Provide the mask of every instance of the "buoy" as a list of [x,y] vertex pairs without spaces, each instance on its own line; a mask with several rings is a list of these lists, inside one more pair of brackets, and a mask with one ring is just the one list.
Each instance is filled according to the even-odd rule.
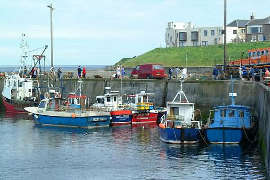
[[76,118],[76,114],[74,113],[72,113],[72,118]]
[[159,125],[160,128],[165,128],[165,125],[161,123]]

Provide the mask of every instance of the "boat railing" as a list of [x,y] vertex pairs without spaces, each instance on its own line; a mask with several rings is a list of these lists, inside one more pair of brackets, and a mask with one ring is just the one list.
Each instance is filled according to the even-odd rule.
[[184,121],[184,116],[180,115],[169,115],[167,119],[172,120]]

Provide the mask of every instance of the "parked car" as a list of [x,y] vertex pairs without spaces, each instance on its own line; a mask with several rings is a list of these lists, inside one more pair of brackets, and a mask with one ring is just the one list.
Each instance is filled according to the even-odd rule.
[[165,69],[159,64],[145,64],[143,65],[139,65],[134,68],[131,73],[131,77],[133,78],[148,79],[156,78],[163,79],[161,78],[166,78],[169,76],[165,73]]

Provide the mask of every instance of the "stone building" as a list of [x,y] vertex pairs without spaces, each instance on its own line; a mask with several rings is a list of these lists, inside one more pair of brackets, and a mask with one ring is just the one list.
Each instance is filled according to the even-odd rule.
[[270,16],[263,19],[255,19],[253,15],[252,15],[250,20],[246,25],[246,42],[250,42],[265,41],[269,41],[270,39]]

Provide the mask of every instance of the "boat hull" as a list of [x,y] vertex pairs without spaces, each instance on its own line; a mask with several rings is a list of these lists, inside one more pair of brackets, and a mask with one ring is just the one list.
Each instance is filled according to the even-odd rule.
[[160,136],[161,141],[168,143],[179,144],[190,144],[199,142],[200,136],[200,129],[194,128],[159,128]]
[[209,143],[222,144],[231,144],[240,143],[242,140],[242,136],[243,136],[241,128],[207,128],[206,131],[206,137],[209,142]]
[[132,112],[129,110],[118,110],[110,112],[112,118],[111,121],[111,126],[116,126],[129,125],[131,124],[132,116]]
[[70,127],[89,128],[100,127],[104,127],[109,126],[110,122],[110,116],[108,115],[100,116],[80,117],[67,117],[51,116],[36,114],[34,114],[33,117],[37,124],[48,126]]
[[7,113],[11,113],[12,115],[12,113],[16,114],[27,113],[24,109],[24,107],[29,106],[29,104],[18,104],[14,102],[15,103],[12,103],[6,100],[7,99],[3,97],[2,100],[3,104],[5,108],[5,110]]
[[132,116],[132,124],[143,124],[148,123],[152,124],[157,123],[158,114],[156,113],[146,112],[148,113],[134,113]]

